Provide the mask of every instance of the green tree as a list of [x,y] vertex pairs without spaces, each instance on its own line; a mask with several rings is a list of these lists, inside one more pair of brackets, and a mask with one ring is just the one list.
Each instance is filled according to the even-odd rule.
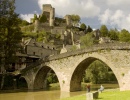
[[58,81],[57,77],[55,73],[48,73],[48,75],[47,80],[49,84],[58,82]]
[[119,41],[126,42],[130,42],[130,33],[125,29],[121,30],[121,31],[119,35]]
[[100,83],[105,80],[108,80],[108,68],[105,64],[98,60],[95,61],[91,64],[89,66],[87,70],[86,71],[86,77],[85,75],[86,79],[87,80],[88,80],[93,83],[98,84],[96,83]]
[[47,17],[43,14],[42,14],[39,19],[40,22],[43,23],[47,21]]
[[29,21],[28,23],[27,21],[20,18],[18,18],[19,24],[19,26],[25,26],[29,25]]
[[86,30],[86,26],[83,22],[80,26],[81,29]]
[[89,33],[93,31],[93,29],[88,25],[87,29],[87,33]]
[[78,15],[72,14],[74,15],[70,15],[71,17],[72,22],[75,27],[78,22],[79,24],[80,19],[80,16]]
[[106,26],[107,25],[102,25],[100,28],[101,36],[104,37],[108,36],[108,30]]
[[37,20],[38,19],[37,14],[34,14],[33,22],[34,24],[35,20]]
[[110,29],[109,34],[110,39],[113,40],[118,40],[118,39],[119,35],[118,37],[119,33],[116,29]]
[[80,39],[81,43],[81,48],[84,48],[88,46],[92,46],[94,44],[94,40],[93,35],[92,33],[87,33],[86,35],[81,37]]
[[9,65],[12,63],[14,63],[16,59],[15,60],[16,56],[16,51],[18,51],[19,47],[18,43],[19,44],[20,43],[22,35],[20,28],[18,27],[19,23],[18,14],[17,14],[14,12],[15,8],[14,3],[15,5],[15,0],[1,0],[0,3],[0,46],[1,44],[0,49],[0,57],[3,59],[0,59],[0,63],[3,70],[3,75],[1,85],[1,89],[3,88],[4,80],[4,76],[6,72],[7,71],[4,71],[9,69]]
[[45,39],[47,38],[45,38],[47,34],[46,33],[45,31],[41,31],[43,32],[39,32],[37,36],[37,41],[40,42],[40,41],[44,42],[42,41],[47,42]]
[[21,31],[24,32],[33,32],[34,30],[34,24],[30,24],[32,25],[29,25],[21,27]]

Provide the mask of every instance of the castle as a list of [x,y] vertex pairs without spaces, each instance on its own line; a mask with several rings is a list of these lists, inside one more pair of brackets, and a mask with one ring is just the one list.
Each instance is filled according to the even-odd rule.
[[34,31],[37,32],[44,30],[47,32],[50,32],[52,34],[60,34],[62,40],[58,42],[62,44],[62,45],[65,44],[72,45],[78,40],[76,39],[80,39],[77,37],[81,37],[81,35],[86,35],[82,32],[73,30],[72,27],[71,15],[66,15],[62,18],[55,17],[55,8],[52,7],[51,4],[43,4],[43,7],[42,12],[40,16],[40,17],[42,16],[46,16],[47,19],[46,22],[42,23],[38,20],[40,19],[36,19],[34,23]]
[[[45,15],[47,18],[49,22],[50,27],[51,26],[54,26],[55,18],[55,8],[52,7],[51,4],[43,4],[43,10],[42,15]],[[63,18],[66,20],[66,24],[69,25],[70,25],[71,20],[69,15],[67,15]]]

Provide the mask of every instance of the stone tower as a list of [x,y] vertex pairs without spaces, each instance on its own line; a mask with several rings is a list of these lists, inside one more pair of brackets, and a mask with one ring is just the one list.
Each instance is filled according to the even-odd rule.
[[34,26],[35,24],[34,31],[37,32],[38,32],[39,28],[40,25],[39,20],[35,20]]
[[66,19],[66,24],[69,25],[71,24],[71,16],[69,15],[67,15],[63,18]]
[[54,26],[55,14],[55,8],[52,7],[51,4],[44,4],[43,6],[43,10],[42,14],[46,15],[47,19],[48,19],[49,23],[50,26]]

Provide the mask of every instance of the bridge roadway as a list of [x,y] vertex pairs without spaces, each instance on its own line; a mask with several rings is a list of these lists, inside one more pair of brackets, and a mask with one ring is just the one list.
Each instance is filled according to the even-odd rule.
[[57,77],[59,81],[61,91],[65,91],[69,92],[73,91],[77,91],[81,90],[81,83],[83,75],[84,72],[93,61],[98,60],[102,61],[104,63],[111,68],[116,77],[121,91],[128,90],[130,90],[130,84],[129,86],[130,80],[130,44],[126,43],[107,43],[109,44],[97,45],[93,46],[88,48],[65,53],[48,57],[47,59],[41,59],[37,62],[29,67],[21,71],[22,77],[23,78],[26,80],[28,87],[28,89],[40,89],[45,88],[45,79],[47,75],[47,73],[51,70],[53,70],[57,76]]

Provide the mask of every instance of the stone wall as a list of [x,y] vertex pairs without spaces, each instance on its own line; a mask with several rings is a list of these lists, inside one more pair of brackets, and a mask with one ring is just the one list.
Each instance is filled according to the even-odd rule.
[[58,53],[57,49],[56,51],[55,48],[49,48],[49,46],[46,48],[45,48],[41,46],[42,47],[34,46],[27,45],[26,50],[27,54],[30,55],[40,56],[45,57],[51,55],[57,55]]
[[65,30],[65,27],[53,27],[55,28],[51,29],[51,33],[53,34],[57,34],[58,33],[63,34]]

